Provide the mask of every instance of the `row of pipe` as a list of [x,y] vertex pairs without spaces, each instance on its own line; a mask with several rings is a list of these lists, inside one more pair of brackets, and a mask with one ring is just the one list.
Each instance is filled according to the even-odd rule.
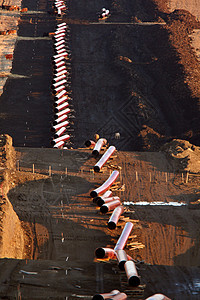
[[[133,287],[137,287],[140,283],[140,278],[138,275],[137,268],[134,261],[132,257],[127,254],[124,249],[133,228],[133,223],[127,222],[114,248],[114,249],[103,247],[105,248],[100,247],[95,250],[95,255],[97,259],[110,259],[118,261],[118,266],[121,271],[125,271],[129,285]],[[114,170],[107,180],[99,187],[89,193],[93,199],[93,203],[100,207],[100,212],[103,214],[113,210],[112,214],[108,221],[108,228],[113,231],[116,227],[121,215],[124,213],[124,207],[121,202],[119,196],[114,196],[110,188],[119,176],[119,171]],[[108,293],[100,294],[93,296],[93,300],[104,299],[113,299],[120,300],[127,299],[127,295],[119,290],[114,290]],[[98,157],[103,146],[107,144],[107,139],[99,139],[96,143],[92,140],[85,141],[85,145],[93,149],[92,154],[94,157]],[[93,170],[98,173],[114,152],[116,150],[114,146],[110,146],[95,165]],[[146,299],[147,300],[171,300],[162,294],[156,294]]]
[[71,110],[69,107],[71,99],[70,95],[70,85],[71,81],[70,74],[70,50],[66,43],[65,39],[69,34],[69,28],[65,22],[64,22],[57,25],[56,29],[53,36],[54,44],[54,54],[52,58],[53,72],[53,78],[51,88],[54,95],[54,119],[51,130],[54,132],[54,136],[51,142],[54,148],[64,148],[70,139],[70,135],[66,132],[70,125],[68,118],[71,114]]
[[53,4],[53,7],[55,12],[59,18],[63,15],[61,14],[67,10],[67,8],[65,2],[62,0],[55,0]]

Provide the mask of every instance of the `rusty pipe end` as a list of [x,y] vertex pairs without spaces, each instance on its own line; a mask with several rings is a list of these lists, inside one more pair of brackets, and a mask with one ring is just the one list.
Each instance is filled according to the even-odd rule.
[[132,276],[128,279],[128,282],[130,286],[137,287],[139,284],[140,286],[140,278],[138,276],[134,275]]
[[98,196],[98,194],[94,189],[93,191],[91,191],[90,195],[93,199],[94,198]]
[[106,253],[104,249],[102,248],[98,248],[95,250],[95,254],[96,258],[97,258],[101,259],[105,257],[105,253]]
[[108,207],[106,205],[102,205],[100,208],[100,212],[104,214],[106,214],[108,211]]
[[116,227],[116,226],[115,222],[111,221],[112,222],[108,222],[108,227],[110,230],[114,230]]
[[100,172],[100,170],[99,166],[94,166],[94,171],[96,172]]

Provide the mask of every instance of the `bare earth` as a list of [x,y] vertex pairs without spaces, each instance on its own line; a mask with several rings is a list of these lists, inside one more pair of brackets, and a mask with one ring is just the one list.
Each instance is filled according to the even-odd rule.
[[[184,138],[199,145],[199,113],[200,93],[199,82],[200,76],[199,63],[191,46],[189,37],[199,26],[194,17],[185,11],[168,13],[176,8],[171,1],[169,8],[166,1],[134,1],[93,2],[69,1],[69,13],[62,18],[70,24],[71,36],[68,42],[72,52],[72,83],[74,118],[71,122],[73,150],[63,150],[49,149],[51,134],[50,129],[53,116],[50,84],[52,73],[50,62],[52,54],[52,41],[47,38],[40,39],[44,33],[54,30],[57,21],[50,13],[51,5],[44,0],[34,1],[24,0],[23,5],[33,12],[21,17],[18,34],[22,37],[16,46],[13,64],[13,72],[27,77],[8,80],[0,100],[1,110],[0,129],[12,135],[15,152],[10,137],[1,136],[1,183],[0,298],[5,299],[91,299],[95,293],[106,292],[116,288],[127,293],[129,299],[143,299],[155,293],[162,293],[173,299],[199,299],[200,292],[199,247],[199,206],[197,201],[200,197],[199,184],[199,174],[189,175],[179,172],[163,152],[158,152],[160,146],[172,138]],[[143,206],[129,205],[116,230],[112,231],[107,228],[108,215],[102,215],[92,203],[88,193],[107,179],[111,171],[120,165],[121,171],[118,185],[113,193],[120,196],[122,201],[137,202],[141,201],[184,202],[185,206]],[[134,228],[126,250],[133,258],[138,260],[138,271],[141,278],[141,285],[135,289],[128,286],[124,273],[118,270],[116,261],[97,261],[94,257],[94,249],[101,246],[114,247],[126,221],[133,221]],[[96,161],[91,155],[91,150],[79,148],[96,132],[108,139],[110,145],[114,144],[118,148],[117,157],[110,161],[103,173],[94,174],[91,170]],[[108,21],[116,24],[98,23],[96,13],[104,5],[110,7],[113,12]],[[118,141],[114,137],[117,131],[122,135]]]

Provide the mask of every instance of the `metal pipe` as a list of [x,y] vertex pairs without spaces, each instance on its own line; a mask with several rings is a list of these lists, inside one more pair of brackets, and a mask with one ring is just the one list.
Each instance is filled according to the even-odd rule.
[[98,200],[110,197],[112,195],[112,191],[108,190],[101,196],[102,197],[98,196],[94,198],[93,199],[93,203],[97,203]]
[[66,94],[66,90],[64,90],[62,91],[55,96],[55,97],[59,99]]
[[53,90],[52,93],[55,94],[59,92],[64,90],[66,88],[64,87],[66,86],[62,85],[58,87]]
[[66,134],[67,135],[64,135],[55,139],[52,141],[51,142],[52,145],[54,145],[59,142],[62,141],[66,141],[70,139],[70,135]]
[[111,196],[113,197],[102,198],[104,199],[101,198],[96,202],[99,207],[101,207],[103,205],[116,200],[120,200],[121,199],[117,196]]
[[101,259],[112,259],[116,258],[116,255],[114,250],[109,248],[102,248],[100,247],[95,250],[95,254],[96,258]]
[[59,137],[66,131],[66,127],[62,127],[54,134],[54,138],[58,138]]
[[63,54],[61,53],[66,52],[66,49],[64,48],[61,49],[56,51],[57,54]]
[[95,172],[100,172],[100,170],[105,164],[114,152],[116,150],[115,146],[110,146],[108,149],[103,155],[99,161],[95,164],[94,169]]
[[57,24],[57,28],[58,26],[59,28],[63,26],[67,26],[67,23],[66,22],[62,22],[62,23]]
[[64,146],[65,142],[63,141],[61,141],[57,143],[52,147],[57,148],[62,148]]
[[64,36],[60,36],[62,37],[55,37],[54,41],[55,39],[55,42],[58,42],[65,39]]
[[59,86],[62,85],[64,85],[67,81],[68,80],[64,79],[60,81],[55,83],[55,84],[52,85],[52,88],[55,89]]
[[66,78],[66,76],[67,75],[63,74],[59,76],[58,76],[53,79],[53,83],[55,83],[59,81],[61,81],[61,80]]
[[107,142],[108,141],[104,138],[102,138],[97,141],[92,153],[92,155],[96,157],[98,156],[100,151],[103,145],[104,146]]
[[66,45],[64,44],[62,44],[58,46],[53,45],[55,46],[54,47],[56,51],[59,50],[60,50],[66,47]]
[[[66,107],[65,103],[62,104],[56,107],[54,111],[57,113],[62,110],[62,109]],[[66,102],[67,104],[68,104],[68,102]],[[67,105],[67,106],[68,106],[68,105]]]
[[115,208],[108,222],[108,228],[112,230],[115,229],[119,219],[122,214],[123,214],[124,210],[124,206],[119,206]]
[[107,299],[111,297],[120,293],[120,291],[116,290],[114,290],[109,293],[97,294],[93,296],[92,300],[102,300]]
[[66,70],[66,66],[63,66],[56,69],[57,74],[58,73],[61,71]]
[[124,267],[128,281],[129,285],[133,286],[134,287],[138,286],[140,283],[140,279],[137,272],[136,267],[134,262],[130,260],[130,261],[125,262]]
[[126,244],[130,234],[133,228],[133,223],[129,222],[127,222],[118,240],[114,249],[116,252],[116,250],[120,250],[124,249],[124,248]]
[[63,116],[62,114],[62,116],[57,118],[53,123],[54,126],[57,125],[57,124],[62,122],[66,120],[68,117],[65,113]]
[[69,54],[66,52],[66,51],[59,54],[54,55],[53,58],[54,59],[56,59],[63,56],[67,56]]
[[59,32],[55,34],[53,38],[56,39],[56,38],[65,37],[65,34],[66,36],[64,29],[63,31],[59,31]]
[[123,271],[125,270],[124,265],[128,260],[128,258],[126,252],[123,250],[116,250],[115,253],[116,251],[116,256],[118,261],[118,265],[119,269]]
[[54,105],[54,107],[58,106],[64,103],[67,103],[68,105],[68,102],[65,102],[69,99],[68,98],[67,96],[64,96],[58,100],[55,101],[53,105]]
[[117,200],[110,202],[101,206],[100,208],[100,212],[104,214],[105,214],[109,211],[113,210],[114,209],[121,204],[120,200]]
[[52,131],[54,132],[58,130],[62,127],[67,126],[69,125],[69,121],[65,121],[63,122],[58,124],[52,127],[51,130]]
[[94,147],[96,143],[95,142],[91,140],[87,140],[85,143],[85,146],[88,147]]
[[123,300],[127,299],[127,295],[124,293],[120,293],[118,294],[117,294],[113,296],[112,295],[109,299],[108,297],[108,300]]
[[66,75],[68,75],[68,71],[65,69],[62,70],[58,72],[56,71],[54,74],[54,80],[58,77],[62,75],[68,76]]
[[55,46],[60,46],[60,45],[65,43],[65,40],[61,41],[54,43]]
[[64,109],[54,115],[56,119],[56,117],[59,117],[65,114],[68,114],[72,111],[68,108],[67,108],[65,109]]
[[60,56],[62,57],[59,57],[55,59],[54,58],[52,63],[55,65],[60,62],[63,61],[65,61],[65,57],[64,56]]
[[90,196],[93,198],[97,197],[98,195],[103,193],[107,191],[114,182],[115,182],[119,175],[119,172],[116,170],[114,170],[110,176],[101,186],[94,190],[90,193]]
[[162,294],[155,294],[147,298],[145,299],[147,300],[172,300],[166,296]]
[[54,69],[58,69],[57,68],[65,65],[65,61],[60,61],[62,62],[59,62],[54,65]]

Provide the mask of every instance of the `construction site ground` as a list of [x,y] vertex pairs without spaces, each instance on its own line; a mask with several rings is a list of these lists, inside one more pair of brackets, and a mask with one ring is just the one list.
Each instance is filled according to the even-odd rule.
[[[50,130],[54,119],[53,106],[53,96],[51,92],[53,43],[46,33],[54,31],[57,21],[51,9],[52,3],[45,0],[32,1],[23,0],[23,7],[28,7],[28,13],[21,14],[11,76],[7,81],[0,102],[1,106],[0,131],[12,136],[16,154],[5,151],[6,167],[1,167],[1,172],[8,172],[1,187],[1,221],[0,298],[5,299],[91,299],[93,294],[118,289],[127,293],[129,299],[143,299],[155,293],[162,293],[173,299],[199,299],[200,290],[199,247],[200,234],[199,229],[199,177],[175,171],[174,166],[162,152],[141,152],[141,150],[159,150],[161,144],[172,137],[186,137],[185,133],[191,131],[187,136],[197,142],[199,107],[198,73],[188,75],[187,79],[191,85],[185,85],[185,79],[174,49],[168,39],[169,29],[155,10],[155,3],[144,1],[95,2],[87,1],[69,1],[69,13],[62,19],[70,24],[70,35],[67,41],[72,53],[70,64],[72,97],[70,107],[73,111],[70,117],[71,150],[58,150],[49,148],[53,135]],[[119,270],[116,261],[96,261],[94,254],[95,248],[103,246],[114,247],[126,221],[133,221],[134,228],[125,250],[136,260],[142,285],[135,289],[128,286],[125,274]],[[121,172],[117,184],[113,186],[113,193],[129,204],[115,231],[107,229],[109,215],[101,215],[89,196],[90,191],[105,181],[113,169],[117,169]],[[85,140],[93,137],[96,132],[107,139],[110,145],[115,145],[118,151],[102,173],[94,174],[93,169],[96,159],[91,156],[91,150],[82,148]],[[113,7],[113,13],[108,20],[112,25],[98,23],[97,13],[104,5]],[[174,202],[187,204],[180,206],[136,206],[129,202],[162,202],[166,203]],[[187,65],[194,70],[197,63],[189,60],[191,54],[187,43],[182,43],[179,50],[185,50]],[[175,26],[170,29],[172,34],[185,32],[174,17]],[[166,1],[156,1],[161,6],[165,6]],[[121,139],[114,139],[119,131]],[[176,35],[176,46],[179,40]]]

